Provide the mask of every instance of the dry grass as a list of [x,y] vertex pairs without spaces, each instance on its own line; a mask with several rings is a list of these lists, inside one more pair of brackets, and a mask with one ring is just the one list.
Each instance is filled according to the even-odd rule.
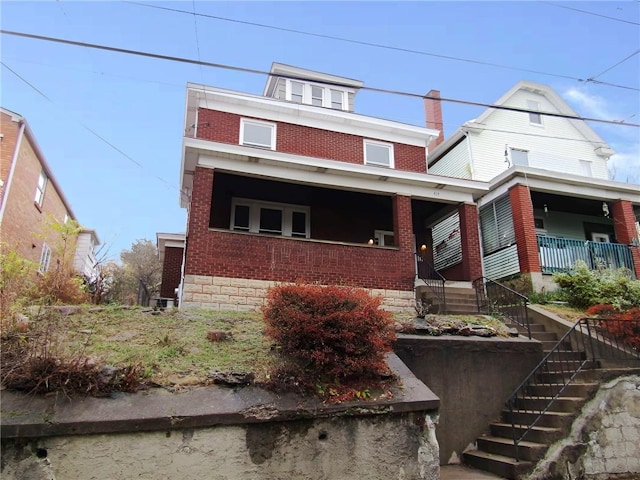
[[575,322],[582,318],[588,316],[584,311],[567,305],[561,304],[544,304],[540,305],[535,305],[557,315],[562,318],[568,321]]

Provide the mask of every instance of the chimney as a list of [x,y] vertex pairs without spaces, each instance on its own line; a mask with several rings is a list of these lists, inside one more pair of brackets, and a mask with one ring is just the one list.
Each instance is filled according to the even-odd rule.
[[[437,138],[428,145],[429,150],[436,147],[444,141],[441,101],[439,100],[440,96],[440,91],[436,90],[431,90],[425,95],[430,98],[425,98],[424,103],[427,128],[438,130],[440,132]],[[432,99],[437,98],[438,100]]]

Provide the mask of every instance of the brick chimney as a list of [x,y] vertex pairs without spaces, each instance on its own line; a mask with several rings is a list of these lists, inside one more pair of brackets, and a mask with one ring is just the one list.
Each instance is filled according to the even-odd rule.
[[424,98],[424,103],[427,128],[438,130],[440,132],[437,138],[431,142],[428,146],[429,149],[433,149],[444,141],[441,101],[433,99],[434,98],[440,98],[440,91],[436,90],[431,90],[425,95],[432,98]]

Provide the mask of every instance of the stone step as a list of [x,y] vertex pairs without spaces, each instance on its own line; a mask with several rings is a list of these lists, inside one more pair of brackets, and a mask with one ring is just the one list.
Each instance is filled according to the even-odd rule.
[[[555,361],[559,360],[576,361],[583,361],[586,357],[585,353],[581,351],[563,350],[555,350],[549,360]],[[549,353],[548,351],[544,354]]]
[[[537,396],[526,396],[521,398],[516,399],[516,407],[520,409],[530,410],[538,413],[548,407],[553,397]],[[568,397],[565,396],[554,399],[550,407],[553,411],[568,412],[577,412],[587,400],[583,397]]]
[[512,439],[514,435],[514,429],[516,438],[520,438],[524,434],[523,440],[540,444],[549,445],[564,436],[564,431],[562,428],[541,426],[536,425],[527,431],[529,425],[513,425],[510,423],[503,423],[497,422],[490,425],[491,434],[496,437],[500,437]]
[[583,360],[573,359],[554,359],[558,357],[554,356],[553,355],[553,359],[547,361],[543,368],[542,373],[553,373],[555,372],[564,373],[569,376],[573,374],[583,362]]
[[[576,383],[572,382],[564,387],[563,396],[574,397],[588,397],[599,387],[599,383]],[[538,384],[530,385],[526,391],[532,396],[555,396],[565,384],[559,383],[540,383]]]
[[473,467],[490,472],[507,479],[514,480],[527,471],[533,466],[532,462],[523,460],[517,461],[513,458],[506,456],[476,450],[463,453],[464,462]]
[[[567,412],[547,411],[541,416],[536,425],[539,426],[551,427],[565,429],[569,428],[576,415],[576,412]],[[539,415],[538,413],[524,410],[515,410],[511,412],[505,408],[502,412],[502,418],[505,423],[510,423],[512,420],[517,423],[530,425]]]
[[[487,435],[478,438],[477,443],[478,449],[490,453],[511,457],[515,459],[516,453],[516,449],[511,438],[507,438]],[[518,455],[520,459],[528,461],[537,461],[542,457],[548,448],[545,444],[527,441],[521,441],[518,445]]]
[[[532,334],[535,332],[546,332],[546,328],[545,325],[537,323],[531,323],[529,324]],[[522,326],[514,323],[510,323],[509,326],[513,328],[517,328],[520,332],[520,333],[525,334],[527,333],[527,327]]]
[[537,340],[540,341],[549,341],[554,342],[554,344],[558,342],[558,337],[556,333],[554,332],[544,332],[540,331],[542,332],[535,332],[535,335],[532,331],[532,337]]

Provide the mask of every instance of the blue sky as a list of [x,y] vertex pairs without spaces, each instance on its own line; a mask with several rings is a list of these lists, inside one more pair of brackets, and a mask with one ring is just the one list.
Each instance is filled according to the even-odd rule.
[[[1,35],[0,43],[2,61],[47,96],[48,100],[3,67],[1,71],[0,104],[25,116],[81,224],[96,229],[115,259],[138,238],[155,239],[155,232],[184,232],[186,210],[179,208],[179,175],[186,82],[194,82],[261,94],[266,77]],[[597,80],[636,88],[630,90],[569,79],[342,42],[201,17],[154,9],[125,2],[48,1],[0,3],[1,29],[107,45],[264,70],[274,61],[363,80],[368,86],[422,93],[438,88],[445,97],[493,103],[519,80],[526,79],[552,85],[580,115],[640,123],[640,53],[602,75]],[[263,24],[580,78],[591,78],[640,49],[640,1],[615,2],[381,2],[148,2],[143,3]],[[611,164],[617,180],[640,183],[640,129],[592,123],[592,127],[619,152]],[[425,124],[421,100],[361,91],[355,105],[359,113],[420,125]],[[451,134],[460,124],[481,114],[482,108],[443,104],[445,136]],[[89,128],[126,154],[129,159],[89,132]],[[619,21],[562,8],[557,5],[624,20]]]

